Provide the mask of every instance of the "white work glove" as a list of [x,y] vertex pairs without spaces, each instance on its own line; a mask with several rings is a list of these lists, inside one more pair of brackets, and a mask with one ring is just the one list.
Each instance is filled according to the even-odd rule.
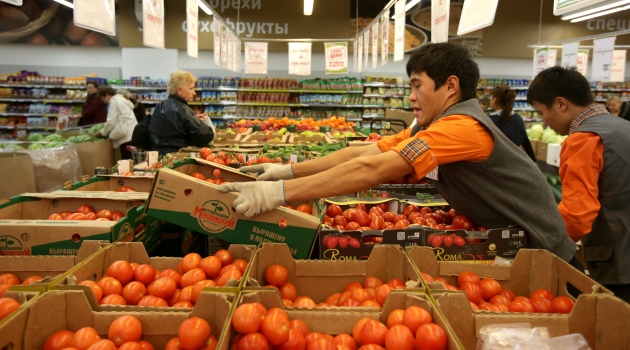
[[293,179],[294,176],[291,164],[283,165],[279,164],[267,163],[255,165],[242,167],[240,169],[241,172],[247,172],[261,174],[257,177],[257,181],[273,181],[289,179]]
[[285,205],[284,185],[284,181],[267,181],[263,182],[246,182],[221,184],[217,189],[222,192],[240,192],[240,194],[234,201],[232,205],[237,212],[246,216],[251,217],[266,212],[270,211],[281,205]]

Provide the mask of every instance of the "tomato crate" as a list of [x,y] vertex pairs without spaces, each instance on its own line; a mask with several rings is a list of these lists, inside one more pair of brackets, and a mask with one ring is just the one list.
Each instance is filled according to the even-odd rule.
[[31,303],[37,298],[43,294],[36,291],[15,291],[9,290],[5,291],[2,297],[15,300],[20,305],[17,309],[0,320],[0,345],[2,342],[2,331],[6,326],[4,325],[11,324],[20,324],[23,322],[25,313],[24,310],[27,309],[29,304]]
[[[446,349],[452,350],[464,348],[444,317],[439,311],[428,295],[421,292],[407,293],[401,290],[392,291],[385,302],[382,309],[372,307],[362,308],[316,308],[312,309],[300,308],[288,308],[284,307],[282,299],[277,290],[267,288],[258,290],[245,290],[241,292],[236,308],[247,303],[261,303],[266,309],[277,308],[283,309],[288,314],[289,320],[300,320],[305,323],[309,331],[332,335],[345,334],[352,336],[354,326],[363,318],[373,319],[385,325],[390,314],[397,309],[405,309],[409,307],[419,307],[427,311],[432,321],[443,329],[447,344]],[[234,318],[236,314],[233,310],[232,317],[232,324],[228,325],[226,331],[233,340],[238,334],[234,328]]]
[[291,256],[289,248],[286,244],[265,243],[260,245],[253,260],[247,275],[244,290],[254,289],[271,284],[266,279],[265,274],[268,267],[272,265],[279,265],[285,267],[288,271],[288,281],[296,287],[298,295],[306,295],[316,303],[324,302],[327,297],[334,293],[342,293],[346,285],[353,282],[363,285],[366,278],[372,276],[377,278],[386,283],[394,278],[399,279],[409,288],[424,290],[416,271],[401,247],[392,245],[376,245],[370,255],[364,260],[355,259],[342,261],[338,260],[296,260]]
[[124,192],[150,192],[152,186],[153,176],[134,176],[112,175],[102,175],[89,177],[85,176],[78,182],[73,183],[68,181],[60,190],[77,191],[101,191]]
[[227,328],[236,294],[230,293],[205,292],[200,295],[197,306],[191,309],[177,309],[166,312],[157,312],[145,309],[119,309],[114,312],[109,311],[89,300],[86,294],[78,290],[60,291],[56,290],[45,293],[31,302],[6,323],[0,325],[0,348],[29,349],[41,349],[47,338],[55,332],[66,329],[74,332],[84,327],[93,327],[101,338],[107,339],[110,325],[117,318],[124,315],[131,315],[136,317],[142,325],[142,339],[149,342],[157,349],[166,349],[166,344],[170,339],[178,336],[178,331],[181,323],[192,317],[199,317],[208,322],[212,334],[219,340],[216,349],[229,350],[229,338],[224,337],[224,332]]
[[413,225],[404,228],[381,230],[340,230],[323,226],[320,232],[319,238],[320,250],[319,258],[325,260],[366,260],[376,245],[381,244],[399,245],[403,247],[423,244],[424,228],[417,225]]

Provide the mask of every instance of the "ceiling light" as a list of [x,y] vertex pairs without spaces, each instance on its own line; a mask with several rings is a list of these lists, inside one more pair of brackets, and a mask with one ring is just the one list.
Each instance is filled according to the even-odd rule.
[[597,12],[602,11],[618,6],[624,5],[630,3],[630,0],[620,0],[622,1],[618,1],[604,5],[595,7],[590,9],[581,11],[563,16],[560,18],[563,20],[569,20],[580,17],[584,16]]
[[209,6],[206,2],[205,0],[197,0],[198,6],[208,15],[212,15],[213,13]]
[[623,6],[600,12],[577,18],[571,20],[570,22],[573,23],[579,22],[593,18],[602,16],[621,11],[625,10],[630,9],[630,5],[626,5],[628,6]]
[[74,4],[71,2],[64,0],[53,0],[56,2],[71,8],[74,8]]
[[312,15],[313,10],[314,0],[304,0],[304,15],[308,16]]
[[412,0],[408,2],[405,7],[405,12],[409,11],[411,8],[420,2],[422,1],[420,0]]

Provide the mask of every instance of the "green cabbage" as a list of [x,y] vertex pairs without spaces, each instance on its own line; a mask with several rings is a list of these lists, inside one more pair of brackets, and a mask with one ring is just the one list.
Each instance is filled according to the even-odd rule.
[[45,148],[43,144],[41,143],[33,143],[28,146],[29,151],[30,150],[43,149]]
[[35,142],[40,141],[44,139],[44,136],[40,134],[36,133],[33,133],[28,136],[27,141],[31,142]]
[[525,130],[530,132],[527,133],[529,138],[533,140],[540,140],[542,136],[544,129],[543,131],[543,127],[541,124],[537,124],[530,127],[532,128]]
[[542,135],[542,141],[548,143],[556,143],[558,134],[552,129],[548,127],[548,128],[545,129]]

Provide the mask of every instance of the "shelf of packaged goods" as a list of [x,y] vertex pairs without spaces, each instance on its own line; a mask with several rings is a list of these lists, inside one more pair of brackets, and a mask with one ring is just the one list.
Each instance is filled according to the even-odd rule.
[[337,104],[302,104],[299,106],[309,108],[313,107],[330,108],[361,108],[364,106],[362,105],[357,105]]
[[517,101],[526,101],[527,99],[527,97],[525,96],[518,96],[514,99]]
[[[384,118],[384,115],[376,114],[365,114],[361,117],[364,119],[382,118]],[[361,119],[358,119],[358,121],[361,121]]]
[[630,91],[630,88],[593,88],[590,90],[594,91],[601,92],[626,92]]
[[223,86],[215,87],[205,87],[201,86],[203,87],[198,87],[194,90],[201,91],[237,91],[240,89],[237,87],[227,87]]
[[363,94],[363,90],[314,90],[307,89],[303,90],[291,90],[291,92],[302,93],[324,94]]
[[524,118],[523,121],[526,122],[542,122],[542,119],[538,118]]
[[26,103],[41,102],[45,104],[48,103],[83,103],[86,101],[84,100],[72,100],[50,99],[28,98],[0,98],[0,102],[15,102]]
[[78,100],[80,99],[74,100],[75,99],[71,100],[49,100],[47,99],[42,102],[47,103],[83,103],[87,100]]
[[530,107],[514,107],[513,110],[516,111],[534,111],[534,109]]
[[251,88],[240,88],[236,91],[243,92],[255,92],[276,93],[284,93],[299,92],[298,90],[288,89],[271,89]]
[[360,105],[360,107],[367,108],[394,108],[394,107],[387,105],[376,105],[362,104],[364,105]]
[[167,86],[157,86],[153,87],[145,86],[134,86],[114,85],[109,86],[115,89],[125,89],[129,91],[148,91],[163,90],[167,90]]
[[18,125],[0,125],[0,130],[45,130],[43,131],[50,130],[55,130],[55,126],[38,126]]
[[201,104],[206,105],[218,105],[231,106],[235,106],[239,104],[235,101],[202,101]]
[[0,88],[36,88],[59,89],[85,89],[85,85],[74,86],[76,85],[52,85],[30,84],[0,84]]
[[258,118],[260,119],[262,117],[246,117],[234,115],[221,115],[219,116],[209,116],[210,119],[224,120],[229,119],[254,119]]
[[253,102],[238,102],[237,105],[240,106],[260,106],[281,107],[301,107],[302,105],[298,103],[273,103]]
[[[515,90],[527,90],[528,88],[528,86],[510,86],[510,89]],[[489,89],[494,89],[494,86],[478,86],[477,89],[482,89],[480,90]]]
[[397,94],[393,95],[389,95],[371,94],[363,94],[363,97],[369,97],[386,98],[403,98],[406,96]]
[[363,83],[363,87],[405,87],[405,84],[400,85],[398,84],[390,84],[378,82],[373,82],[371,83]]
[[59,115],[57,114],[37,113],[18,113],[6,112],[2,112],[1,114],[0,112],[0,116],[7,116],[26,117],[56,117]]

